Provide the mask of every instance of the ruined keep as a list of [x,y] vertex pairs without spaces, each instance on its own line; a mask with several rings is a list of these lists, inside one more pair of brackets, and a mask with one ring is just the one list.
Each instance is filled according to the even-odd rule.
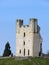
[[41,56],[42,50],[42,39],[40,33],[40,28],[38,24],[38,20],[34,18],[31,18],[29,21],[29,25],[23,25],[23,20],[19,19],[16,20],[16,56],[22,57],[26,57],[30,56],[33,57],[37,57]]

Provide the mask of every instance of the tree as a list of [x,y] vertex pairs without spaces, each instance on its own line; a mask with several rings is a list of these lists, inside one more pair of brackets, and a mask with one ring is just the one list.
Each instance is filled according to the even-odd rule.
[[5,46],[5,49],[3,55],[4,57],[7,56],[11,55],[10,45],[8,41]]

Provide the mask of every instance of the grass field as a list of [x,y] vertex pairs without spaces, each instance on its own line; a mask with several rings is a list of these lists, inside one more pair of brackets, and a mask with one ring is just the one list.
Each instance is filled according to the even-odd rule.
[[0,59],[0,65],[49,65],[49,58],[32,58],[24,60],[17,60],[14,58],[3,58],[5,59]]

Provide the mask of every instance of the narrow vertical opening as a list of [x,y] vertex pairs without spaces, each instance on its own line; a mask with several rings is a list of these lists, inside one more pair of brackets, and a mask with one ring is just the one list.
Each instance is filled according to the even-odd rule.
[[25,45],[25,40],[24,43],[23,45]]
[[24,38],[25,36],[25,31],[24,33]]
[[19,52],[21,55],[21,50]]
[[25,55],[25,48],[24,50],[24,57]]
[[28,57],[29,55],[29,48],[28,50]]
[[35,32],[35,20],[34,22],[34,34]]

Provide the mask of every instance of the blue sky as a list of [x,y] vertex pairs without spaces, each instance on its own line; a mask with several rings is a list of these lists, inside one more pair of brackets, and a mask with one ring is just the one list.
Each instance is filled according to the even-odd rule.
[[29,20],[29,18],[34,18],[34,17],[38,19],[38,24],[40,25],[41,29],[41,34],[43,39],[43,43],[42,47],[43,49],[43,53],[47,53],[47,52],[49,49],[49,0],[0,0],[0,55],[2,55],[5,47],[6,42],[9,41],[11,48],[13,54],[15,55],[16,51],[16,19],[18,18],[19,19],[20,18],[24,20],[24,24],[28,24]]

